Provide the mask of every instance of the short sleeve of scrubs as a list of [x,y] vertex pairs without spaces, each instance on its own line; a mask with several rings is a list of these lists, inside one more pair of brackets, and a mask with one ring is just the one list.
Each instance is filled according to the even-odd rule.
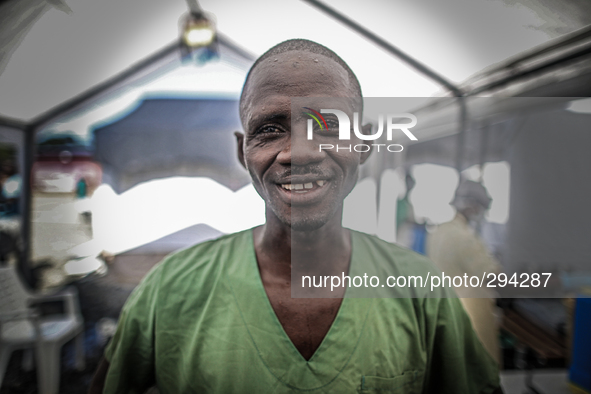
[[105,350],[105,357],[109,364],[109,368],[105,383],[104,393],[142,393],[154,382],[154,322],[156,318],[156,302],[158,295],[158,285],[160,276],[161,266],[155,266],[134,290],[128,299],[121,313],[116,333]]

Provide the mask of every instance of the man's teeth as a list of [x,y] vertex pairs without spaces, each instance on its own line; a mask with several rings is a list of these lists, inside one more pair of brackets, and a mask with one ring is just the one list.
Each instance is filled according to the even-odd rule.
[[[311,189],[314,187],[313,182],[307,182],[309,183],[301,184],[283,184],[281,185],[284,189],[289,190],[294,190]],[[327,182],[323,180],[319,180],[314,182],[320,187],[321,187]]]

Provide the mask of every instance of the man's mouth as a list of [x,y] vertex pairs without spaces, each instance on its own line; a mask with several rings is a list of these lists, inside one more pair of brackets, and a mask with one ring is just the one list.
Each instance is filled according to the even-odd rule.
[[312,182],[300,183],[286,183],[280,185],[283,189],[294,192],[300,194],[306,193],[313,190],[323,187],[327,182],[324,180],[317,180]]

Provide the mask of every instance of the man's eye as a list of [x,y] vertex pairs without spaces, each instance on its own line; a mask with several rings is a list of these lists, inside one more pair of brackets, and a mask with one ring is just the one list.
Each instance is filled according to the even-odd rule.
[[315,124],[314,131],[318,133],[328,133],[332,134],[333,133],[339,129],[339,125],[337,120],[330,120],[326,119],[326,125],[322,124],[322,126]]
[[338,121],[334,120],[327,120],[327,125],[330,130],[334,130],[337,129],[338,131],[339,126]]
[[263,126],[257,130],[257,134],[269,134],[280,133],[281,131],[278,127],[272,126]]

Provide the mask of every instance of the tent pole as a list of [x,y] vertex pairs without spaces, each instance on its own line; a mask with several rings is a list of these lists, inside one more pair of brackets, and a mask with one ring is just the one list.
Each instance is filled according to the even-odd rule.
[[24,151],[24,167],[22,173],[22,187],[21,192],[24,196],[24,205],[21,210],[22,214],[21,221],[21,226],[22,246],[20,262],[20,270],[26,282],[31,286],[34,284],[33,272],[33,268],[31,263],[32,233],[31,229],[32,225],[31,221],[32,215],[32,167],[35,155],[35,127],[29,124],[24,130],[25,136]]
[[457,136],[457,142],[456,149],[457,147],[456,158],[456,169],[460,175],[461,174],[463,165],[464,158],[465,142],[465,138],[467,123],[467,110],[465,101],[465,97],[459,97],[457,98],[460,110],[459,113],[459,130]]
[[354,21],[348,18],[334,9],[317,0],[302,0],[319,9],[347,26],[383,49],[401,60],[413,68],[427,77],[433,80],[451,92],[454,96],[459,97],[463,95],[460,89],[445,78],[428,67],[405,53],[401,50]]
[[481,135],[481,139],[480,162],[480,178],[479,180],[482,184],[484,173],[484,167],[486,162],[487,154],[488,139],[489,135],[490,123],[487,121],[484,125]]

